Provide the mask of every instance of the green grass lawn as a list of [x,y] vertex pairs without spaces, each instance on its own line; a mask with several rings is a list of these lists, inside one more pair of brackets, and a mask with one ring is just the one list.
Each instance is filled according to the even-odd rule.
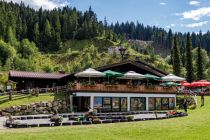
[[48,93],[44,93],[46,94],[40,94],[38,97],[30,95],[23,95],[25,94],[17,95],[13,95],[13,100],[11,101],[9,100],[8,95],[4,96],[0,96],[0,109],[12,106],[22,105],[24,104],[28,104],[36,102],[45,101],[52,101],[56,99],[61,99],[65,98],[66,94],[62,93],[58,94]]
[[107,124],[94,125],[84,126],[77,126],[55,127],[38,128],[18,129],[0,130],[0,140],[44,140],[206,140],[210,140],[210,97],[205,97],[205,107],[198,107],[197,109],[189,111],[189,115],[188,117],[168,119],[164,120],[158,120],[138,122],[123,123]]

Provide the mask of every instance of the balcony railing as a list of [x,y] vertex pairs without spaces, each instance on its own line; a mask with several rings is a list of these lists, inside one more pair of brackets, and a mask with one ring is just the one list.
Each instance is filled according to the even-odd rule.
[[175,93],[177,91],[176,87],[167,87],[169,88],[159,86],[149,85],[151,86],[139,85],[135,86],[119,84],[114,85],[106,84],[102,84],[88,85],[84,85],[80,83],[77,83],[73,86],[72,86],[70,90],[74,92],[74,91],[89,92],[112,92],[129,93]]

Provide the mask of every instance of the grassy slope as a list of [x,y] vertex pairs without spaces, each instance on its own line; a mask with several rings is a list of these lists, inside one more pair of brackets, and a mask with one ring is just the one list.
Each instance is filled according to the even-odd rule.
[[209,128],[210,130],[210,97],[206,97],[205,101],[206,105],[202,108],[198,107],[196,110],[190,111],[188,117],[181,118],[177,118],[165,120],[150,121],[138,122],[125,123],[107,124],[98,125],[82,126],[74,126],[47,128],[39,128],[23,129],[1,130],[0,133],[0,140],[13,140],[15,136],[15,140],[38,140],[42,139],[51,140],[65,140],[69,139],[74,140],[72,139],[79,140],[77,139],[84,140],[142,140],[177,140],[175,139],[184,140],[196,140],[200,139],[204,140],[204,139],[208,140],[210,137]]
[[8,96],[0,96],[0,110],[1,108],[5,108],[7,107],[19,105],[28,104],[36,102],[45,101],[52,101],[56,99],[62,99],[67,95],[62,93],[61,94],[57,94],[45,93],[46,94],[41,94],[37,97],[29,95],[18,95],[14,96],[12,101],[9,101]]

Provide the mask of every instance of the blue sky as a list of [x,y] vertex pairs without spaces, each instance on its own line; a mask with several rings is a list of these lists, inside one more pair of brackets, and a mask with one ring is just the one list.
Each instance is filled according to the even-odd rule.
[[[154,25],[165,28],[167,31],[170,27],[174,31],[186,32],[190,31],[199,32],[201,29],[204,33],[209,29],[210,25],[210,0],[22,0],[23,1],[36,9],[41,6],[46,9],[51,9],[57,7],[61,7],[65,5],[74,6],[78,9],[84,11],[88,9],[90,5],[97,14],[99,20],[104,20],[105,16],[109,23],[132,21],[136,22],[137,20],[145,25],[149,25],[153,26]],[[20,2],[21,0],[12,0],[16,2]],[[8,0],[6,1],[12,1]]]

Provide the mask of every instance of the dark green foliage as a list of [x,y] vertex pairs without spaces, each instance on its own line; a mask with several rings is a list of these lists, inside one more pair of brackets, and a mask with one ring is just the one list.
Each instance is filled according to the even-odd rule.
[[35,45],[32,41],[32,43],[27,39],[23,39],[25,40],[22,40],[18,48],[18,53],[20,53],[23,59],[24,58],[28,59],[28,58],[33,56],[34,55],[38,52],[38,47],[37,49]]
[[15,56],[15,52],[14,48],[9,45],[11,44],[6,43],[1,40],[0,41],[0,63],[3,67],[5,65],[8,60],[9,62],[9,59],[11,59]]
[[192,60],[192,51],[191,40],[190,33],[188,33],[187,36],[186,52],[186,72],[187,70],[186,78],[188,82],[192,82],[194,79],[194,74]]
[[181,64],[180,51],[178,46],[177,45],[177,35],[175,35],[174,39],[173,54],[173,60],[172,58],[173,62],[173,73],[178,76],[181,76]]
[[204,68],[203,59],[201,47],[201,43],[198,44],[197,55],[197,79],[200,80],[204,78]]
[[[112,32],[110,28],[104,28],[103,23],[97,20],[96,14],[92,11],[91,6],[88,11],[83,12],[79,11],[75,8],[69,7],[67,6],[61,9],[56,9],[48,11],[41,8],[37,11],[31,8],[27,7],[22,3],[20,5],[12,3],[8,3],[5,1],[0,1],[0,38],[7,42],[11,43],[12,46],[15,41],[14,38],[17,38],[17,41],[21,41],[22,39],[27,38],[31,41],[35,42],[37,47],[42,51],[47,52],[54,52],[60,50],[60,44],[66,40],[77,39],[81,40],[88,39],[92,39],[99,36],[103,36],[105,32],[109,32],[109,36],[114,36],[115,41],[117,36],[114,32]],[[110,37],[111,40],[114,37]]]

